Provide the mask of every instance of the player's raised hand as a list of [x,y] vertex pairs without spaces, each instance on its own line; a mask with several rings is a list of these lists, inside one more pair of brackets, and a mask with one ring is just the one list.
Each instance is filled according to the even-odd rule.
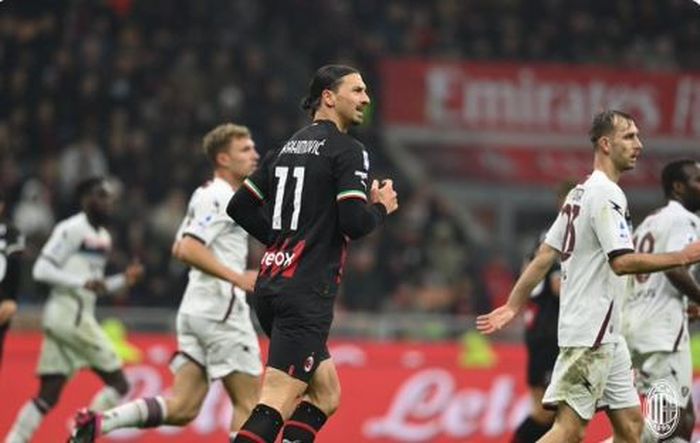
[[258,272],[256,271],[252,271],[248,270],[241,274],[237,281],[233,282],[234,286],[238,287],[247,292],[253,292],[257,278]]
[[139,261],[135,259],[128,265],[124,273],[126,278],[127,284],[128,286],[132,286],[140,280],[144,274],[144,268]]
[[490,334],[499,330],[508,324],[516,315],[516,311],[508,305],[502,305],[489,313],[477,317],[476,322],[477,330],[485,334]]
[[381,187],[377,180],[373,180],[370,192],[370,199],[371,203],[379,203],[386,207],[387,214],[390,214],[398,209],[398,197],[396,192],[393,188],[393,180],[389,179],[386,179],[381,181]]

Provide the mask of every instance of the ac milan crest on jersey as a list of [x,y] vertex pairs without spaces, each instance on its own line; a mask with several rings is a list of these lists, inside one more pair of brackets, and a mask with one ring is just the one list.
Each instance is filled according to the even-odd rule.
[[314,359],[313,355],[307,357],[304,363],[304,371],[306,372],[310,372],[313,367],[314,363]]

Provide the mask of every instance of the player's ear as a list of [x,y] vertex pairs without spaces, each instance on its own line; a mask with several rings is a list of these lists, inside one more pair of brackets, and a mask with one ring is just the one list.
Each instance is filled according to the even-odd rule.
[[321,95],[321,99],[322,101],[327,107],[332,108],[335,106],[335,94],[332,90],[328,89],[324,89]]
[[218,166],[223,166],[225,167],[229,165],[231,159],[227,152],[223,151],[216,153],[216,162]]
[[599,146],[603,153],[608,154],[610,153],[610,149],[611,145],[610,141],[610,137],[606,135],[602,136],[601,136],[598,142]]

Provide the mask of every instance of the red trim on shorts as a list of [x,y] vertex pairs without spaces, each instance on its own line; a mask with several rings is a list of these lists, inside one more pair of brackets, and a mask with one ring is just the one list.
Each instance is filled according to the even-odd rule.
[[293,420],[290,420],[285,423],[285,426],[290,426],[299,428],[311,433],[315,436],[317,432],[314,428],[306,423]]
[[614,303],[615,302],[611,300],[610,305],[603,322],[600,328],[595,341],[592,347],[594,349],[599,347],[605,334],[605,330],[606,330],[610,320]]
[[237,437],[244,437],[255,443],[266,443],[265,440],[256,434],[255,434],[250,431],[245,430],[241,430],[239,431],[238,432]]

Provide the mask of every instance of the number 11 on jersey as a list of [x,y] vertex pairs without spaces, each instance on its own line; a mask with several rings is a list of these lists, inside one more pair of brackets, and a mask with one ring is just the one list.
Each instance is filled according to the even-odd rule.
[[[272,228],[278,230],[282,229],[282,209],[284,198],[286,182],[288,177],[289,167],[284,167],[280,166],[275,168],[275,176],[278,180],[275,196],[275,201],[272,222]],[[301,208],[302,190],[303,192],[305,167],[294,167],[292,174],[296,181],[294,191],[293,209],[292,218],[290,226],[290,230],[295,231],[298,227],[298,222]]]

